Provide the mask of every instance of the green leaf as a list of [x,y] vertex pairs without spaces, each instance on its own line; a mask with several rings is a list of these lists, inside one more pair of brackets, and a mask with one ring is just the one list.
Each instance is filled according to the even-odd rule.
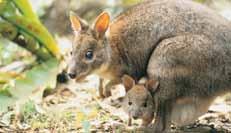
[[6,6],[8,1],[4,0],[0,0],[0,14],[6,10]]
[[[1,72],[0,70],[0,84],[4,84],[8,82],[12,79],[18,77],[16,76],[20,76],[20,74],[9,72]],[[1,87],[0,90],[1,92]]]
[[54,88],[56,84],[56,76],[58,72],[58,61],[55,59],[50,59],[44,63],[36,67],[35,67],[26,73],[24,78],[17,78],[15,82],[15,88],[11,90],[10,91],[10,92],[13,96],[18,98],[22,98],[26,95],[30,95],[37,92],[38,91],[42,90],[43,93],[43,89],[47,87],[52,88]]
[[38,21],[32,20],[32,19],[21,16],[8,16],[4,15],[3,18],[20,29],[19,32],[21,30],[32,36],[45,47],[55,56],[59,56],[59,50],[58,46],[56,42],[51,35],[47,30],[42,24],[37,22]]
[[13,40],[16,36],[18,33],[16,28],[11,24],[7,22],[1,21],[0,19],[0,34],[4,37],[10,39],[8,40]]
[[7,16],[12,15],[13,15],[17,14],[17,10],[18,12],[17,7],[16,9],[14,3],[12,3],[12,0],[3,0],[0,4],[0,14],[3,15],[1,14],[6,14]]
[[[60,57],[59,49],[57,44],[56,42],[52,36],[39,20],[37,17],[37,16],[33,11],[28,0],[4,0],[3,4],[0,3],[0,15],[3,19],[7,21],[17,28],[20,33],[21,31],[21,34],[25,33],[31,36],[36,39],[37,43],[38,42],[49,51],[51,55],[58,57]],[[18,9],[19,10],[21,14],[18,13],[16,9]]]
[[0,93],[0,113],[6,111],[9,106],[13,106],[15,103],[17,99],[12,97],[10,97]]
[[142,2],[142,0],[122,0],[122,3],[125,5],[132,5],[136,4],[140,2]]
[[26,43],[26,44],[21,47],[23,47],[28,50],[32,53],[36,55],[39,59],[46,60],[52,57],[51,56],[51,55],[44,46],[39,44],[36,40],[36,39],[29,35],[25,32],[21,30],[20,32],[23,36]]
[[39,22],[37,15],[33,12],[32,8],[28,0],[13,0],[13,1],[22,14],[23,15],[28,18],[32,19]]
[[[37,66],[26,72],[25,71],[25,75],[15,79],[14,84],[10,86],[12,87],[7,88],[7,92],[9,92],[9,94],[4,91],[0,92],[0,112],[5,111],[8,107],[13,105],[17,102],[26,102],[30,97],[34,100],[41,100],[44,89],[48,87],[50,88],[54,88],[56,84],[56,76],[58,72],[58,63],[57,59],[53,58]],[[33,98],[37,98],[38,99],[33,99]],[[33,96],[38,96],[36,97]]]

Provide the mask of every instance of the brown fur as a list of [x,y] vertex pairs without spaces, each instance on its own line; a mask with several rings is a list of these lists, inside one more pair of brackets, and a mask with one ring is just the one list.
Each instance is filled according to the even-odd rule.
[[[89,74],[97,72],[101,77],[110,79],[111,81],[106,87],[107,93],[111,85],[121,83],[121,77],[125,74],[132,76],[135,80],[139,80],[144,75],[159,80],[160,84],[160,90],[154,94],[154,99],[158,106],[156,109],[157,115],[155,125],[157,131],[165,131],[169,129],[172,115],[175,111],[174,106],[180,106],[178,112],[184,112],[186,105],[198,111],[202,114],[208,109],[207,105],[217,96],[231,91],[231,29],[230,22],[210,9],[204,6],[189,0],[150,0],[139,4],[118,16],[110,25],[106,36],[96,37],[99,33],[93,28],[85,28],[75,36],[75,41],[73,45],[71,60],[69,64],[69,72],[74,73],[79,77],[84,77]],[[85,55],[88,48],[93,49],[94,57],[92,60],[86,60]],[[185,98],[190,99],[191,102],[179,105],[176,101]],[[197,105],[198,101],[205,104]],[[204,108],[201,112],[198,108]],[[87,39],[81,39],[82,37]]]
[[130,76],[124,75],[122,79],[123,81],[123,83],[127,91],[126,96],[119,100],[122,100],[122,107],[127,114],[129,115],[129,119],[133,118],[136,119],[142,119],[142,126],[147,126],[152,122],[154,115],[154,105],[153,98],[151,93],[157,88],[158,82],[153,80],[148,81],[144,81],[147,83],[143,84],[135,84],[135,82]]
[[[154,114],[156,111],[156,106],[158,106],[158,101],[154,100],[158,94],[159,86],[159,85],[158,81],[154,80],[147,79],[144,84],[140,83],[135,85],[135,81],[130,77],[126,77],[128,76],[126,74],[123,78],[123,83],[125,87],[128,92],[126,93],[125,97],[120,99],[122,102],[122,107],[127,114],[128,114],[130,119],[133,117],[135,117],[139,119],[142,119],[142,126],[146,126],[150,125],[153,119]],[[209,97],[211,98],[205,97],[181,97],[174,100],[173,100],[172,104],[171,117],[168,118],[171,122],[178,126],[182,126],[190,124],[195,121],[198,117],[206,113],[208,108],[212,102],[214,98],[215,97]],[[147,103],[146,107],[144,107],[144,103]],[[161,117],[165,117],[163,116],[158,116],[155,118]],[[159,124],[159,126],[164,126],[161,124]]]
[[[231,69],[231,43],[226,43],[220,44],[213,39],[203,35],[194,35],[188,34],[181,36],[174,37],[163,41],[160,43],[151,57],[147,70],[150,78],[155,78],[159,79],[160,85],[159,91],[154,94],[154,100],[158,107],[156,107],[157,111],[157,118],[155,123],[157,131],[169,130],[171,122],[175,122],[179,126],[192,123],[195,119],[207,112],[210,105],[216,97],[222,95],[231,91],[230,75]],[[184,71],[181,71],[183,67]]]

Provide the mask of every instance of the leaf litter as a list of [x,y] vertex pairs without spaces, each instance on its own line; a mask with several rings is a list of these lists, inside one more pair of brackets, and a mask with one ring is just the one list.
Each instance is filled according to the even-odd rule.
[[[69,84],[58,84],[56,90],[50,94],[43,98],[42,102],[38,104],[32,101],[27,102],[20,111],[20,115],[19,120],[16,120],[15,115],[15,108],[10,109],[6,112],[0,115],[0,132],[13,132],[17,131],[26,132],[72,132],[76,133],[83,132],[103,132],[135,132],[133,131],[142,132],[146,131],[141,128],[139,130],[140,121],[134,121],[131,128],[127,126],[128,118],[127,116],[119,106],[114,106],[112,102],[117,98],[123,95],[123,91],[119,90],[114,90],[114,96],[107,98],[103,100],[98,97],[98,78],[94,76],[89,77],[90,83],[88,82],[79,84],[72,82],[67,83]],[[180,130],[173,127],[173,131],[180,132],[220,132],[222,133],[231,132],[231,100],[230,95],[226,95],[228,96],[221,97],[212,105],[207,113],[201,117],[193,124],[189,126],[185,127]],[[121,88],[121,86],[117,88]]]

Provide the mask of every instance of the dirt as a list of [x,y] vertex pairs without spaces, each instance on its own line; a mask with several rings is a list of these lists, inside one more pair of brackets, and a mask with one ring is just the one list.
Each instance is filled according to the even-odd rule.
[[[78,84],[71,83],[58,86],[54,92],[44,97],[43,102],[38,104],[34,103],[34,111],[21,112],[18,116],[17,113],[16,108],[9,109],[9,111],[2,114],[0,118],[0,133],[11,132],[45,132],[43,133],[52,132],[54,133],[59,132],[74,132],[72,133],[87,132],[99,133],[110,132],[148,132],[153,130],[146,128],[139,128],[140,122],[139,120],[133,122],[131,127],[127,126],[128,119],[126,114],[124,113],[122,109],[117,106],[111,106],[111,102],[114,97],[111,97],[103,100],[97,97],[98,93],[97,89],[98,85],[98,79],[94,77],[90,77],[89,80],[94,82]],[[204,133],[226,133],[231,132],[231,94],[223,97],[219,97],[210,108],[208,112],[197,120],[194,124],[181,128],[172,127],[172,132]]]

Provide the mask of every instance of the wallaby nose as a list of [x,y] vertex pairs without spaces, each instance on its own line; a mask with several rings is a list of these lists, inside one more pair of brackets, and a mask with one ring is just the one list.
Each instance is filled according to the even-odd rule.
[[76,74],[74,73],[68,73],[69,77],[72,79],[74,79],[76,76]]

